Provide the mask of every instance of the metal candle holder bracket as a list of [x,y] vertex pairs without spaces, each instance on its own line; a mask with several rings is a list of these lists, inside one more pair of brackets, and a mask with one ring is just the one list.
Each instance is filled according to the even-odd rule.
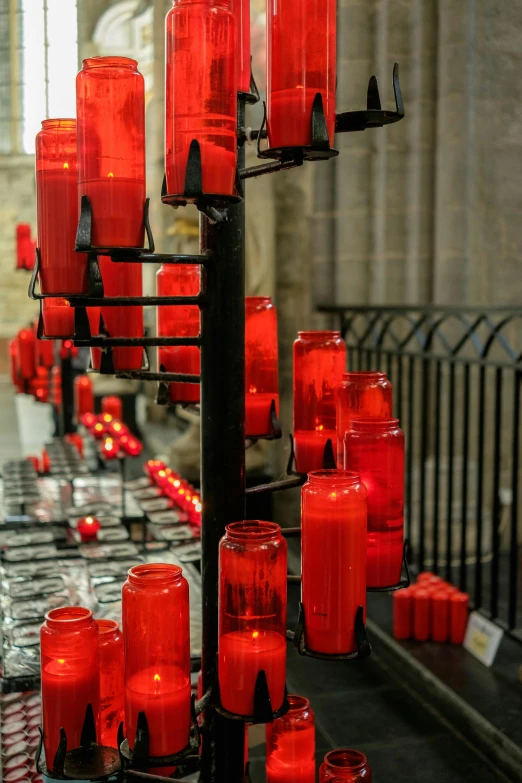
[[277,414],[275,401],[274,398],[271,402],[270,411],[270,421],[271,429],[270,433],[259,435],[251,435],[245,432],[245,438],[252,444],[259,440],[277,440],[282,438],[282,428]]
[[[331,438],[328,438],[325,443],[323,454],[323,461],[322,470],[335,470],[337,466],[334,453],[333,444]],[[286,470],[287,475],[291,475],[304,476],[306,482],[308,473],[300,473],[294,470],[295,457],[294,438],[292,434],[289,434],[290,444],[290,453]]]
[[135,740],[133,750],[130,749],[128,742],[123,733],[123,723],[120,724],[118,731],[118,741],[123,770],[134,768],[145,770],[152,767],[164,767],[175,766],[192,753],[197,753],[200,746],[200,735],[195,706],[195,698],[191,697],[191,725],[189,742],[185,748],[177,753],[166,756],[151,756],[149,752],[150,738],[147,719],[144,712],[140,711],[138,715]]
[[277,711],[273,711],[267,679],[265,671],[262,668],[257,674],[254,693],[254,711],[252,715],[246,716],[236,714],[228,711],[222,706],[220,695],[219,681],[218,677],[212,690],[211,706],[213,706],[219,714],[231,720],[238,721],[245,723],[258,724],[270,723],[286,714],[290,708],[287,689],[285,684],[284,696],[282,705]]
[[260,101],[260,96],[255,80],[253,73],[252,66],[252,55],[250,58],[250,92],[238,92],[238,100],[243,101],[248,104],[253,105]]
[[407,560],[407,555],[408,539],[405,539],[403,549],[403,556],[402,563],[406,574],[405,578],[401,579],[396,585],[385,587],[367,587],[367,593],[388,593],[409,587],[411,583],[408,561]]
[[370,77],[367,93],[367,109],[336,114],[335,133],[362,131],[367,129],[380,127],[400,121],[405,115],[405,109],[399,79],[399,65],[395,62],[392,77],[395,102],[395,111],[382,110],[381,105],[377,80],[375,76]]
[[66,734],[64,729],[60,727],[60,738],[51,771],[46,764],[41,763],[41,756],[43,744],[43,733],[40,728],[40,738],[35,758],[37,771],[49,778],[60,780],[104,780],[117,774],[121,768],[119,752],[114,748],[98,745],[96,741],[96,729],[92,705],[87,706],[79,747],[68,751]]
[[314,652],[306,647],[305,636],[305,617],[303,604],[299,602],[299,615],[295,631],[287,631],[287,639],[292,641],[299,655],[325,660],[330,660],[335,661],[361,659],[368,657],[371,653],[371,646],[367,636],[366,629],[364,622],[364,611],[362,605],[357,608],[355,616],[355,625],[356,651],[346,654],[325,654]]
[[93,211],[89,197],[82,194],[79,220],[77,229],[75,250],[78,252],[84,252],[89,254],[119,256],[126,260],[125,256],[138,256],[144,252],[154,252],[155,246],[149,220],[149,207],[150,199],[146,198],[144,203],[143,216],[143,222],[148,244],[148,250],[144,247],[104,246],[92,246],[92,239]]

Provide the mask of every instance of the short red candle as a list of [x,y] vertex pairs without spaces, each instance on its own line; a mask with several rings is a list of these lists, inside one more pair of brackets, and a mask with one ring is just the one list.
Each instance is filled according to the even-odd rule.
[[26,223],[21,223],[16,225],[16,246],[17,260],[16,269],[30,269],[30,255],[32,250],[31,231],[31,226]]
[[117,437],[121,439],[122,436],[126,435],[129,431],[128,427],[119,420],[115,420],[110,423],[109,428],[109,434],[113,437]]
[[246,436],[260,436],[272,434],[271,409],[272,401],[274,401],[277,415],[279,411],[278,374],[278,350],[277,313],[270,297],[246,297],[245,302],[245,432]]
[[250,0],[232,0],[231,7],[236,19],[237,39],[237,63],[238,67],[237,78],[237,92],[250,93],[251,77],[251,52],[250,29]]
[[97,621],[99,636],[100,668],[100,743],[104,746],[118,748],[117,733],[119,725],[124,718],[124,652],[123,635],[116,620],[101,619]]
[[404,463],[404,434],[399,428],[397,419],[385,419],[376,417],[371,419],[353,419],[351,430],[344,436],[346,468],[359,473],[368,493],[368,526],[367,587],[392,587],[400,581],[403,555]]
[[311,472],[302,490],[302,597],[305,619],[305,641],[308,649],[325,654],[349,654],[357,649],[355,633],[355,618],[358,607],[362,606],[366,615],[366,578],[367,492],[358,475],[347,471],[324,470]]
[[290,710],[281,718],[277,719],[272,723],[266,724],[266,773],[267,783],[315,783],[315,725],[314,714],[307,699],[296,695],[288,695]]
[[[144,238],[145,168],[145,97],[143,76],[137,71],[137,61],[125,57],[95,57],[84,60],[76,81],[78,136],[78,194],[89,196],[92,209],[92,245],[100,247],[142,247]],[[123,269],[118,269],[118,274],[123,274]]]
[[303,473],[322,468],[324,448],[328,439],[331,440],[334,454],[336,445],[336,395],[346,363],[346,346],[339,332],[334,331],[298,332],[298,339],[294,342],[293,355],[294,388],[293,395],[294,433],[294,445],[297,471]]
[[120,444],[124,452],[133,458],[140,455],[143,449],[143,444],[137,439],[131,436],[123,435],[120,439]]
[[409,639],[412,635],[412,608],[413,594],[410,589],[401,589],[393,593],[393,636],[397,639]]
[[228,711],[243,716],[253,715],[256,677],[261,670],[265,670],[273,711],[279,710],[283,704],[286,672],[286,601],[287,545],[276,523],[262,521],[246,521],[228,524],[225,536],[221,539],[219,553],[219,618],[218,669],[221,705]]
[[92,433],[94,437],[96,440],[100,440],[103,438],[105,431],[105,427],[103,423],[98,421],[94,426],[92,429]]
[[450,598],[450,640],[452,644],[462,644],[465,636],[469,615],[469,595],[462,592],[456,592]]
[[157,473],[161,470],[165,470],[165,463],[159,460],[148,460],[144,465],[144,470],[146,474],[148,474],[153,479]]
[[446,590],[432,594],[431,605],[431,638],[433,642],[443,643],[448,641],[449,631],[449,613],[450,605],[449,601],[450,597]]
[[134,746],[138,714],[143,711],[147,719],[149,735],[149,751],[151,756],[167,756],[183,750],[189,742],[191,711],[188,586],[180,567],[166,564],[138,565],[130,569],[122,593],[122,606],[125,652],[125,720],[127,737],[131,750]]
[[79,211],[78,201],[76,123],[75,119],[50,119],[42,121],[42,130],[36,135],[36,174],[38,242],[40,257],[39,275],[41,291],[45,294],[88,294],[87,255],[76,253],[74,249]]
[[101,400],[101,408],[102,414],[108,414],[115,419],[121,420],[123,411],[123,405],[121,397],[115,396],[104,396]]
[[80,418],[80,423],[85,427],[90,430],[94,427],[97,422],[97,415],[93,413],[85,413]]
[[413,636],[416,641],[425,641],[429,639],[430,635],[431,597],[427,590],[418,589],[415,593],[413,599]]
[[336,0],[288,0],[282,4],[275,0],[267,1],[267,127],[270,147],[306,146],[312,143],[311,119],[313,102],[317,93],[321,93],[330,143],[333,144],[335,120],[336,60]]
[[[157,308],[157,327],[158,337],[197,337],[200,332],[200,311],[197,305],[186,305],[182,306],[161,306]],[[169,296],[196,296],[201,290],[201,267],[197,265],[166,265],[159,268],[156,279],[158,295]],[[200,352],[198,346],[164,346],[158,348],[158,365],[168,372],[199,375],[200,369]],[[169,388],[169,399],[171,403],[182,402],[200,402],[200,386],[196,383],[170,383]]]
[[425,572],[420,572],[417,577],[417,583],[420,583],[425,581],[429,581],[434,576],[433,572],[429,571],[423,571]]
[[106,438],[103,443],[100,449],[101,456],[107,460],[112,460],[117,458],[119,454],[119,442],[111,438]]
[[357,783],[371,783],[372,779],[372,774],[371,769],[366,758],[361,752],[349,749],[341,749],[328,752],[325,756],[319,771],[319,783]]
[[351,429],[351,421],[355,418],[371,418],[375,416],[383,418],[392,418],[392,386],[385,373],[379,372],[366,372],[360,371],[343,373],[337,396],[337,465],[342,467],[344,458],[344,434]]
[[34,377],[36,373],[35,354],[35,349],[36,337],[33,328],[23,328],[18,332],[17,341],[17,353],[19,374],[23,380],[29,380]]
[[77,531],[80,535],[82,543],[86,543],[95,542],[97,539],[97,534],[101,527],[99,520],[92,516],[88,516],[79,520],[77,527]]
[[48,611],[40,633],[42,696],[42,718],[45,754],[48,767],[52,769],[60,737],[60,728],[65,729],[68,750],[79,747],[87,706],[92,705],[98,736],[99,722],[99,669],[98,630],[90,610],[80,607],[66,607]]
[[46,337],[63,338],[74,337],[75,328],[74,321],[75,323],[74,308],[70,304],[68,300],[61,298],[48,298],[43,301],[42,317],[43,319],[43,332]]
[[[236,20],[230,8],[230,0],[173,0],[173,7],[166,16],[166,121],[165,154],[167,194],[181,197],[185,189],[185,179],[189,149],[193,138],[199,142],[201,156],[202,188],[204,193],[231,196],[234,191],[237,159],[236,144],[236,94],[237,90],[236,49]],[[174,203],[181,199],[171,199]]]
[[75,411],[76,417],[78,418],[87,413],[92,413],[94,410],[94,395],[92,382],[90,377],[86,374],[75,377],[74,382],[74,389]]

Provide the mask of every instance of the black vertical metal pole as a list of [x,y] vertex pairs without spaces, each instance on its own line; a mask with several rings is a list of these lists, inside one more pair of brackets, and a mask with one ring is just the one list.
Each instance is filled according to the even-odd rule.
[[[203,609],[202,656],[203,688],[205,693],[215,683],[217,674],[218,614],[218,546],[227,524],[244,518],[245,508],[244,371],[244,263],[245,209],[242,202],[228,208],[224,222],[212,223],[203,215],[201,219],[201,250],[211,252],[211,262],[206,266],[208,303],[202,311],[201,386],[201,427],[202,547],[202,597]],[[204,718],[203,744],[200,783],[242,783],[244,776],[244,723],[223,718],[214,709],[207,709]],[[244,127],[245,113],[244,102],[238,106],[238,127]],[[244,167],[244,147],[238,149],[238,168]]]
[[64,435],[75,431],[75,427],[73,422],[74,416],[74,373],[72,367],[72,361],[69,355],[61,360],[62,405],[62,424],[63,428],[61,434]]

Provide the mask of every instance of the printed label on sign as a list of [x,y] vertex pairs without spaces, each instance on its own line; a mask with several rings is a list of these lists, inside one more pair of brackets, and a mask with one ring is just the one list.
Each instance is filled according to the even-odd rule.
[[464,648],[473,655],[486,666],[489,667],[493,664],[500,642],[503,636],[503,630],[493,623],[485,618],[477,612],[472,612],[469,617],[466,633],[463,644]]

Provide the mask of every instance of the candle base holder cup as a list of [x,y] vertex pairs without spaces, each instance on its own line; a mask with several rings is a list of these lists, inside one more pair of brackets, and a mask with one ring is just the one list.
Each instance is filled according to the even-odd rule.
[[212,699],[214,707],[219,714],[229,719],[246,723],[257,724],[270,723],[286,714],[290,708],[287,688],[285,684],[284,696],[282,705],[277,711],[273,712],[267,678],[265,672],[262,668],[257,675],[254,693],[254,711],[252,715],[245,716],[232,713],[223,708],[221,704],[219,684],[218,678],[212,690],[213,697]]
[[[335,470],[337,467],[334,450],[334,445],[331,438],[328,438],[325,443],[323,455],[323,462],[322,469],[327,470]],[[307,473],[300,473],[294,469],[295,461],[295,454],[294,439],[291,433],[290,436],[290,453],[286,471],[287,475],[302,476],[307,476]]]
[[323,660],[347,660],[362,659],[368,657],[371,653],[371,646],[367,636],[366,628],[364,622],[364,616],[363,607],[359,606],[356,611],[354,627],[355,633],[357,650],[351,653],[345,654],[327,654],[314,652],[306,647],[305,634],[305,616],[303,604],[300,601],[298,619],[295,631],[287,631],[287,637],[293,644],[299,655],[310,657]]
[[264,434],[255,434],[245,433],[245,439],[253,443],[259,440],[277,440],[282,438],[282,429],[281,424],[277,415],[275,400],[273,398],[270,408],[270,418],[271,432]]
[[[95,253],[89,253],[88,258],[87,270],[88,276],[88,295],[67,293],[50,294],[36,293],[36,282],[39,276],[39,271],[41,264],[41,257],[39,248],[35,249],[35,264],[33,268],[28,288],[28,294],[29,298],[35,301],[40,301],[47,298],[64,298],[68,300],[81,298],[82,299],[90,298],[95,299],[101,298],[104,294],[103,283],[96,255]],[[39,339],[49,339],[51,338],[39,337]],[[97,301],[92,304],[97,305]]]
[[88,196],[82,194],[79,220],[77,229],[75,251],[80,252],[93,253],[97,255],[122,256],[128,261],[130,257],[139,255],[144,252],[154,253],[155,245],[149,220],[149,205],[150,199],[146,197],[143,212],[143,221],[148,244],[148,248],[140,247],[111,246],[105,247],[92,245],[92,227],[95,220],[90,200]]
[[43,733],[40,728],[40,738],[35,760],[38,773],[48,778],[56,780],[105,780],[119,773],[121,769],[120,756],[117,749],[98,745],[96,739],[96,730],[93,710],[90,703],[87,707],[80,742],[80,747],[67,750],[67,739],[65,730],[60,727],[60,741],[51,768],[47,759],[44,764],[41,760],[41,754],[43,746]]
[[403,550],[403,568],[406,576],[400,580],[397,584],[391,586],[379,587],[367,587],[367,593],[385,593],[392,592],[409,587],[411,583],[408,561],[407,560],[407,555],[408,539],[405,538]]

